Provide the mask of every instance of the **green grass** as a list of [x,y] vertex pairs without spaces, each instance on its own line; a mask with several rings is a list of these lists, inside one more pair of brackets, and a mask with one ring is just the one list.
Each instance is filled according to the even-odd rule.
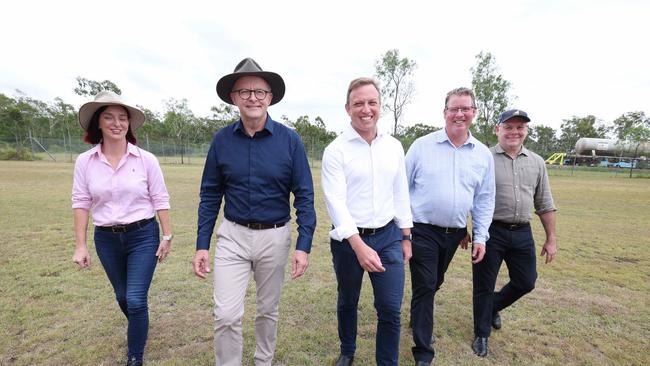
[[[471,268],[468,253],[459,249],[436,300],[436,364],[549,364],[631,364],[650,365],[650,179],[628,179],[625,173],[551,170],[551,185],[558,208],[558,258],[549,266],[539,259],[537,288],[502,314],[504,326],[490,337],[490,355],[485,361],[472,354]],[[1,161],[0,168],[0,365],[121,365],[126,353],[126,323],[114,300],[113,293],[90,242],[93,264],[89,270],[78,270],[71,261],[74,246],[70,202],[73,165],[69,163]],[[198,193],[202,164],[191,165],[163,164],[163,169],[172,200],[172,220],[175,237],[172,254],[167,262],[158,267],[150,292],[150,333],[145,355],[148,365],[213,365],[212,284],[194,277],[189,266],[194,250]],[[327,233],[330,225],[320,188],[319,171],[315,170],[318,222],[308,273],[298,281],[287,280],[283,291],[275,362],[279,365],[330,365],[338,354],[336,314],[336,283],[331,263]],[[366,276],[360,305],[357,365],[374,365],[375,314],[369,282]],[[252,364],[254,303],[254,286],[249,287],[244,324],[244,364]],[[410,349],[412,342],[407,326],[402,327],[400,365],[413,365]],[[402,324],[408,324],[410,285],[408,270]],[[533,223],[539,251],[544,237],[539,220]],[[498,285],[502,285],[507,271],[504,266]]]

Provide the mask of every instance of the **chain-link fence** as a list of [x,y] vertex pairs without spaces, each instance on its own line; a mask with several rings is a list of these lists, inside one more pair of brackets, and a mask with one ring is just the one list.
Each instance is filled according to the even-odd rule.
[[[51,138],[29,138],[17,141],[5,136],[0,136],[0,160],[47,160],[61,162],[73,162],[79,154],[91,149],[91,145],[85,143],[79,139],[71,141],[63,138],[59,139]],[[209,143],[195,144],[186,144],[180,145],[171,140],[152,140],[145,137],[138,139],[138,146],[154,154],[161,163],[176,164],[203,164],[209,148]],[[305,148],[311,167],[319,166],[324,147],[313,144],[307,144]]]

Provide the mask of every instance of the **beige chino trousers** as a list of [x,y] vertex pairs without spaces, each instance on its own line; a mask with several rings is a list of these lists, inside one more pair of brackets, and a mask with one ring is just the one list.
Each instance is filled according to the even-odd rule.
[[256,303],[257,311],[255,322],[256,349],[254,356],[255,366],[271,366],[276,344],[277,333],[278,309],[291,240],[291,229],[289,224],[279,228],[262,230],[253,230],[224,219],[218,230],[214,264],[214,309],[215,327],[214,334],[215,366],[240,366],[242,362],[243,339],[242,334],[242,317],[244,313],[244,301],[251,271],[256,285]]

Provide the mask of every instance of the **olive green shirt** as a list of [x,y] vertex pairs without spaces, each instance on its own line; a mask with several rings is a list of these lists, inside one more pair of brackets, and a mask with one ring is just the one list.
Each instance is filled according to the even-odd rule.
[[525,223],[531,220],[533,206],[537,215],[556,210],[551,193],[545,162],[541,157],[522,146],[520,151],[514,161],[498,144],[490,148],[495,162],[495,173],[496,193],[493,220],[511,223]]

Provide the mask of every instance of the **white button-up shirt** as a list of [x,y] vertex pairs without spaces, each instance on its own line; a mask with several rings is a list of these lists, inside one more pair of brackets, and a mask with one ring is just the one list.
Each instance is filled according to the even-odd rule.
[[370,228],[379,228],[394,219],[399,228],[412,228],[412,224],[403,148],[398,140],[389,135],[380,132],[370,145],[349,125],[346,130],[340,135],[325,149],[322,161],[322,185],[329,214],[333,222],[334,228],[330,233],[331,238],[340,241],[358,233],[357,227]]

